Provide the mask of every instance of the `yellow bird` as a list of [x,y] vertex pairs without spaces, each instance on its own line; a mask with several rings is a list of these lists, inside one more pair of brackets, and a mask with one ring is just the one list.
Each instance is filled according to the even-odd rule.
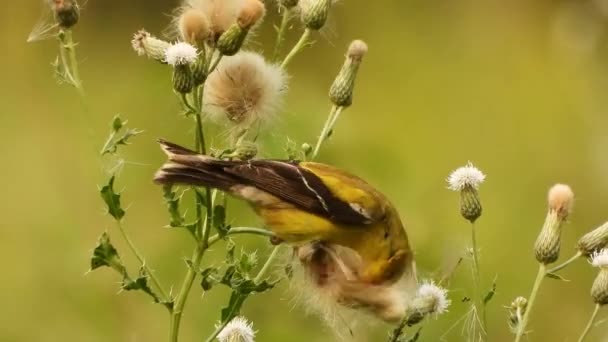
[[407,235],[398,213],[385,196],[363,180],[340,169],[322,163],[272,160],[228,161],[206,156],[169,142],[160,140],[161,147],[168,156],[169,161],[158,170],[154,179],[157,184],[180,184],[213,187],[247,201],[277,238],[292,245],[303,264],[313,275],[318,287],[324,289],[338,302],[350,307],[365,308],[387,321],[398,321],[403,315],[416,284],[413,252],[408,241]]

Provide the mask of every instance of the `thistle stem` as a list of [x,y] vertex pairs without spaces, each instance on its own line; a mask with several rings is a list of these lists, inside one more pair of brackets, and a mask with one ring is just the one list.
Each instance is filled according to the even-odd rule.
[[481,291],[481,275],[479,261],[477,242],[476,235],[475,227],[474,223],[471,223],[471,241],[472,245],[473,267],[473,277],[476,295],[477,302],[481,307],[482,313],[482,317],[483,335],[487,337],[487,331],[486,310],[485,305],[483,302],[483,297]]
[[579,336],[578,342],[583,342],[592,328],[595,320],[600,308],[600,304],[596,304],[593,312],[583,332],[580,337]]
[[550,269],[546,272],[547,274],[554,273],[564,268],[570,264],[575,261],[582,256],[583,256],[583,253],[580,251],[576,251],[578,252],[569,259],[561,264]]
[[61,29],[58,35],[58,38],[60,42],[60,56],[63,70],[70,83],[76,88],[81,96],[85,96],[79,76],[78,66],[75,49],[76,45],[73,40],[72,31],[69,29]]
[[531,293],[528,300],[527,308],[517,330],[515,342],[519,342],[522,338],[525,333],[526,329],[533,306],[538,292],[543,280],[547,273],[546,270],[546,265],[542,264],[539,264],[539,268]]
[[168,301],[171,299],[164,290],[160,282],[155,275],[149,268],[146,264],[145,260],[139,252],[135,245],[128,234],[123,225],[122,222],[117,220],[116,224],[123,238],[129,247],[131,251],[136,257],[141,264],[141,266],[145,271],[152,281],[157,289],[160,293],[163,301]]
[[319,136],[315,147],[311,156],[311,159],[315,159],[317,156],[323,143],[328,137],[328,136],[336,122],[340,114],[344,107],[334,105],[331,110],[328,116],[320,135]]
[[273,53],[272,58],[273,61],[277,61],[280,51],[280,49],[285,38],[285,34],[291,17],[291,9],[281,6],[282,14],[281,23],[277,33],[277,36]]
[[[273,233],[267,230],[259,228],[249,227],[235,227],[230,229],[225,235],[230,235],[247,234],[264,236],[269,237],[273,237],[274,235]],[[216,235],[211,236],[208,241],[208,245],[211,246],[223,238],[218,234],[214,234]]]
[[308,40],[310,37],[312,32],[310,29],[306,28],[298,41],[284,59],[280,66],[281,68],[285,69],[286,67],[297,54],[298,53],[308,44]]

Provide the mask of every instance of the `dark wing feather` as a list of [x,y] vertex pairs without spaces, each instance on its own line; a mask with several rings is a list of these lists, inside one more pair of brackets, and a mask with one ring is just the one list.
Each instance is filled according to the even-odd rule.
[[272,160],[255,160],[248,163],[224,168],[227,172],[246,181],[246,183],[271,194],[308,211],[327,218],[335,222],[352,225],[361,225],[369,223],[369,219],[354,209],[347,203],[334,196],[321,179],[311,172],[298,166],[297,163]]
[[299,166],[297,162],[290,162],[274,160],[232,161],[221,160],[199,154],[191,150],[160,139],[160,144],[169,157],[169,161],[155,174],[155,182],[162,184],[185,184],[214,187],[224,191],[230,191],[233,186],[240,185],[251,186],[275,196],[304,210],[329,219],[337,223],[352,225],[364,225],[370,223],[370,219],[353,209],[350,204],[336,197],[317,175]]

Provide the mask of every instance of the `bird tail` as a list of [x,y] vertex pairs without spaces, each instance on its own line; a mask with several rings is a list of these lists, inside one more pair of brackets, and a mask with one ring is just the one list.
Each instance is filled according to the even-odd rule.
[[237,185],[239,181],[233,176],[226,171],[226,168],[240,162],[232,161],[225,161],[201,154],[176,144],[160,139],[159,140],[161,148],[168,156],[168,160],[156,173],[154,177],[154,182],[158,184],[167,185],[177,184],[201,186],[216,188],[223,191],[229,191],[232,186]]

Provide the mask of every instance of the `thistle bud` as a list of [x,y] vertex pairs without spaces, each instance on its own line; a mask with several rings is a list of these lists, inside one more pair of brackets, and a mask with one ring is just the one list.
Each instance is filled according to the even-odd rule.
[[136,53],[140,56],[146,56],[162,63],[166,63],[166,51],[171,45],[170,43],[159,39],[153,36],[145,30],[139,30],[134,36],[132,40],[132,46]]
[[509,325],[514,332],[518,331],[519,327],[527,308],[528,302],[526,298],[520,296],[515,299],[508,308],[509,310]]
[[355,40],[350,44],[345,61],[338,75],[331,86],[329,93],[330,100],[337,106],[347,107],[351,105],[356,76],[363,57],[367,51],[367,46],[362,40]]
[[331,8],[332,0],[302,0],[299,4],[301,9],[302,17],[302,21],[307,28],[313,30],[318,30],[322,28],[325,24],[328,17],[330,8]]
[[309,143],[303,143],[301,147],[301,149],[305,156],[306,156],[310,155],[311,152],[312,154],[313,148]]
[[599,227],[581,237],[577,243],[578,249],[582,254],[586,256],[590,256],[594,252],[600,250],[608,245],[608,221]]
[[244,42],[251,27],[263,17],[265,13],[265,8],[263,3],[258,0],[247,0],[239,13],[236,23],[232,25],[222,34],[217,42],[217,48],[223,55],[230,56],[235,55],[240,49]]
[[561,245],[561,229],[563,224],[571,212],[574,195],[569,186],[561,184],[556,184],[550,190],[548,196],[549,209],[542,229],[536,241],[534,248],[536,260],[539,262],[546,265],[554,262],[558,259]]
[[600,305],[604,305],[608,304],[608,249],[604,249],[594,253],[592,257],[592,265],[596,267],[601,268],[592,286],[591,295],[595,303]]
[[202,11],[190,8],[184,11],[178,18],[178,29],[182,40],[195,46],[202,47],[205,43],[211,34],[210,25],[207,18]]
[[463,217],[473,223],[482,215],[482,207],[478,191],[479,186],[485,179],[485,175],[470,163],[465,166],[457,169],[451,173],[447,180],[449,189],[451,190],[460,192],[460,212]]
[[244,161],[252,159],[257,155],[258,151],[257,146],[255,143],[243,141],[238,144],[233,153],[226,155],[226,157],[235,158]]
[[183,43],[176,43],[167,49],[165,58],[168,64],[172,65],[174,67],[173,74],[173,87],[175,91],[184,94],[189,93],[195,87],[195,80],[192,72],[191,67],[198,59],[198,54],[196,48],[189,44],[181,42]]
[[192,74],[194,85],[197,86],[202,85],[205,81],[207,77],[207,70],[206,70],[204,57],[200,56],[199,56],[192,66]]
[[289,9],[294,7],[297,6],[299,1],[297,0],[279,0],[280,5],[284,7]]
[[76,24],[79,20],[80,10],[78,5],[76,1],[72,0],[51,0],[51,7],[54,13],[56,20],[60,27],[66,29],[70,28]]

